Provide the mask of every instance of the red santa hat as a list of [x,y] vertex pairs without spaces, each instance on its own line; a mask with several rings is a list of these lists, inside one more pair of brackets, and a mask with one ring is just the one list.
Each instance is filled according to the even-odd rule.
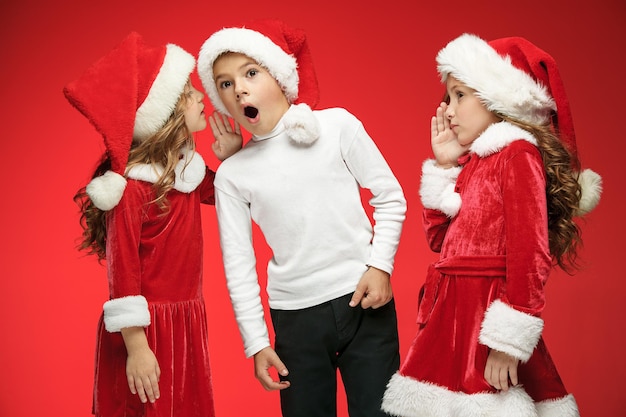
[[[215,82],[213,71],[213,64],[218,57],[227,52],[241,53],[253,59],[273,76],[282,88],[289,102],[293,104],[305,104],[310,109],[315,108],[319,100],[319,89],[310,51],[305,32],[299,29],[290,27],[280,20],[258,20],[242,27],[233,27],[221,29],[210,36],[201,47],[198,58],[198,73],[204,88],[216,110],[231,117],[219,96]],[[297,116],[300,120],[295,123],[310,131],[315,129],[310,119],[311,115],[301,108]],[[314,141],[318,137],[309,134],[296,141],[307,143]]]
[[[575,133],[569,103],[558,67],[553,57],[524,38],[518,37],[508,37],[487,42],[473,34],[463,34],[446,45],[437,55],[438,70],[443,82],[450,75],[476,91],[477,95],[489,110],[530,124],[539,125],[550,123],[572,155],[574,161],[578,161]],[[601,177],[596,173],[588,169],[579,173],[579,179],[582,189],[580,208],[581,213],[585,213],[593,209],[598,203],[601,192]]]
[[88,185],[86,191],[95,206],[102,210],[110,210],[119,203],[126,185],[125,172],[132,140],[142,141],[157,133],[165,124],[174,110],[180,96],[195,65],[194,57],[178,46],[173,44],[157,47],[146,46],[139,34],[132,32],[112,51],[89,67],[80,77],[67,85],[64,89],[64,93],[69,102],[85,116],[103,137],[107,154],[111,162],[111,169],[103,175],[92,180]]

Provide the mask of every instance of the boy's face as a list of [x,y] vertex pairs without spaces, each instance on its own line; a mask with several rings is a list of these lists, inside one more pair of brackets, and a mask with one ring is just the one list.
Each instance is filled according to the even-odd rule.
[[216,87],[220,98],[228,111],[238,123],[251,133],[258,136],[270,133],[288,109],[290,105],[280,86],[268,71],[251,58],[239,53],[228,53],[221,56],[214,62],[213,70]]

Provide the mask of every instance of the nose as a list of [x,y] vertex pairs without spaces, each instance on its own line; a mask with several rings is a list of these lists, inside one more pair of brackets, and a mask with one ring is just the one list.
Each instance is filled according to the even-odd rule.
[[445,110],[444,114],[446,118],[451,119],[454,117],[454,109],[451,107],[453,106],[448,105]]
[[244,83],[240,82],[238,82],[235,87],[235,91],[237,99],[239,99],[244,96],[249,94],[246,87]]

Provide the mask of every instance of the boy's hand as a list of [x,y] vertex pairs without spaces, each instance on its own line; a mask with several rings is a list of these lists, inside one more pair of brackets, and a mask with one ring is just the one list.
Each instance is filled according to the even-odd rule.
[[385,305],[393,298],[393,294],[389,274],[379,269],[370,266],[363,275],[358,284],[349,304],[353,308],[360,303],[362,308],[372,308],[376,309]]
[[489,354],[486,364],[484,376],[486,381],[495,388],[503,391],[507,391],[509,387],[509,378],[512,386],[516,386],[518,382],[517,368],[519,363],[519,360],[505,353],[492,349]]
[[268,346],[255,354],[254,356],[255,376],[267,391],[280,390],[287,389],[290,385],[290,381],[274,381],[269,371],[272,367],[277,370],[280,375],[285,376],[289,375],[286,367],[272,348]]
[[457,159],[466,152],[469,146],[463,146],[458,143],[456,134],[451,130],[449,121],[445,114],[447,107],[446,103],[442,102],[436,110],[436,115],[431,118],[431,144],[436,161],[439,166],[443,168],[450,168],[458,165]]
[[234,124],[234,130],[230,123],[227,116],[215,112],[209,116],[209,121],[215,141],[212,145],[212,149],[217,158],[222,161],[233,155],[242,148],[243,139],[240,130],[239,124],[235,121]]

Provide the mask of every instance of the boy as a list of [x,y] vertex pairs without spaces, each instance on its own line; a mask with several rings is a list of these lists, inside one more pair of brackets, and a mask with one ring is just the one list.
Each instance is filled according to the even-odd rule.
[[[215,109],[234,119],[236,130],[242,125],[253,136],[244,148],[220,166],[215,178],[216,204],[224,264],[228,286],[247,357],[254,356],[255,375],[266,390],[280,390],[283,416],[336,416],[336,369],[341,371],[351,416],[382,416],[380,405],[386,383],[399,366],[397,323],[390,279],[406,210],[406,202],[400,185],[381,154],[358,120],[344,109],[335,108],[312,112],[318,100],[317,83],[305,35],[279,21],[260,21],[242,28],[223,28],[205,41],[199,53],[198,68],[200,77]],[[274,255],[268,266],[268,293],[270,310],[276,336],[275,350],[271,347],[260,297],[250,220],[258,224]],[[362,205],[359,186],[371,190],[375,224],[373,228]],[[215,136],[232,134],[229,123],[218,116],[211,119]],[[273,367],[278,371],[281,381],[274,381],[268,372]]]

